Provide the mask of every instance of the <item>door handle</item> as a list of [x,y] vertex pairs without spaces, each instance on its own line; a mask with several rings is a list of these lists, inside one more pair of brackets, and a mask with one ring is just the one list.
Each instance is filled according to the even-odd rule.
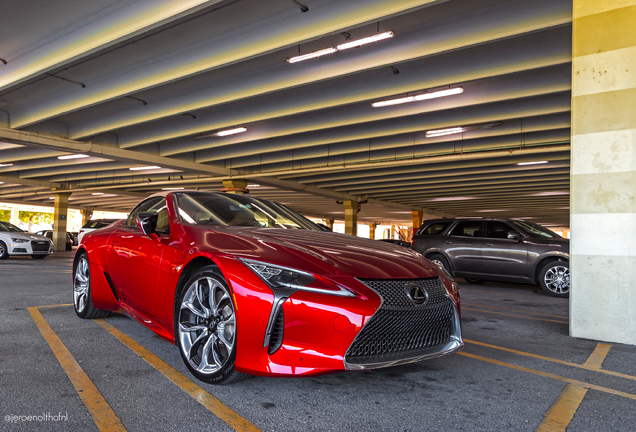
[[494,244],[488,243],[486,243],[485,246],[490,246],[490,247],[494,246]]

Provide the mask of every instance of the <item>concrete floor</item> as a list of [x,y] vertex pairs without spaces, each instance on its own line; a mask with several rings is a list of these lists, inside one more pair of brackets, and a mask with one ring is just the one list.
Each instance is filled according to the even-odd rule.
[[[548,421],[559,426],[555,430],[598,431],[636,431],[636,347],[613,344],[609,348],[592,341],[568,337],[568,300],[549,297],[533,286],[492,283],[479,286],[462,283],[463,329],[467,345],[462,353],[405,366],[370,371],[343,373],[311,378],[251,378],[229,386],[198,385],[262,431],[437,431],[464,430],[468,431],[537,430],[549,410]],[[71,253],[58,253],[39,262],[26,257],[0,261],[0,412],[0,430],[98,430],[92,416],[29,313],[28,307],[71,303]],[[71,305],[38,309],[128,431],[198,430],[231,431],[231,427],[94,321],[77,319]],[[105,320],[190,379],[176,348],[126,316],[113,316]],[[67,415],[67,421],[16,421],[14,416],[40,415]],[[559,397],[566,387],[580,397]]]

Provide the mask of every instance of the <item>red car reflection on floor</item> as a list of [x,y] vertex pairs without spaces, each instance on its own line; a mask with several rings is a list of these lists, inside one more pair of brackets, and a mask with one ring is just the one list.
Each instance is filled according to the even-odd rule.
[[104,317],[113,312],[129,314],[162,337],[176,344],[187,367],[198,379],[211,383],[232,382],[246,374],[274,376],[312,375],[344,370],[356,370],[404,364],[455,352],[462,348],[459,292],[457,286],[444,271],[412,250],[399,246],[325,231],[284,205],[240,195],[191,191],[157,193],[144,200],[131,212],[128,219],[89,233],[83,237],[75,256],[73,290],[75,310],[80,318]]

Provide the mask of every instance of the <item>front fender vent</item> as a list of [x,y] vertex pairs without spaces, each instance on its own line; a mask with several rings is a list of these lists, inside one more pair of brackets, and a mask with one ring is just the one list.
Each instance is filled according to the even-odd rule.
[[269,343],[268,348],[268,354],[272,355],[274,353],[281,347],[283,341],[284,325],[284,317],[283,308],[281,307],[278,312],[273,325]]

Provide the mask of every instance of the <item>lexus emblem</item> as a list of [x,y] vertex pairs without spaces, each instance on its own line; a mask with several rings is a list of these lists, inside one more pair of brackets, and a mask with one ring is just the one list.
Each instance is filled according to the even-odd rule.
[[427,303],[429,298],[428,292],[424,289],[418,285],[414,284],[409,284],[405,286],[407,293],[413,302],[418,305],[422,305]]

